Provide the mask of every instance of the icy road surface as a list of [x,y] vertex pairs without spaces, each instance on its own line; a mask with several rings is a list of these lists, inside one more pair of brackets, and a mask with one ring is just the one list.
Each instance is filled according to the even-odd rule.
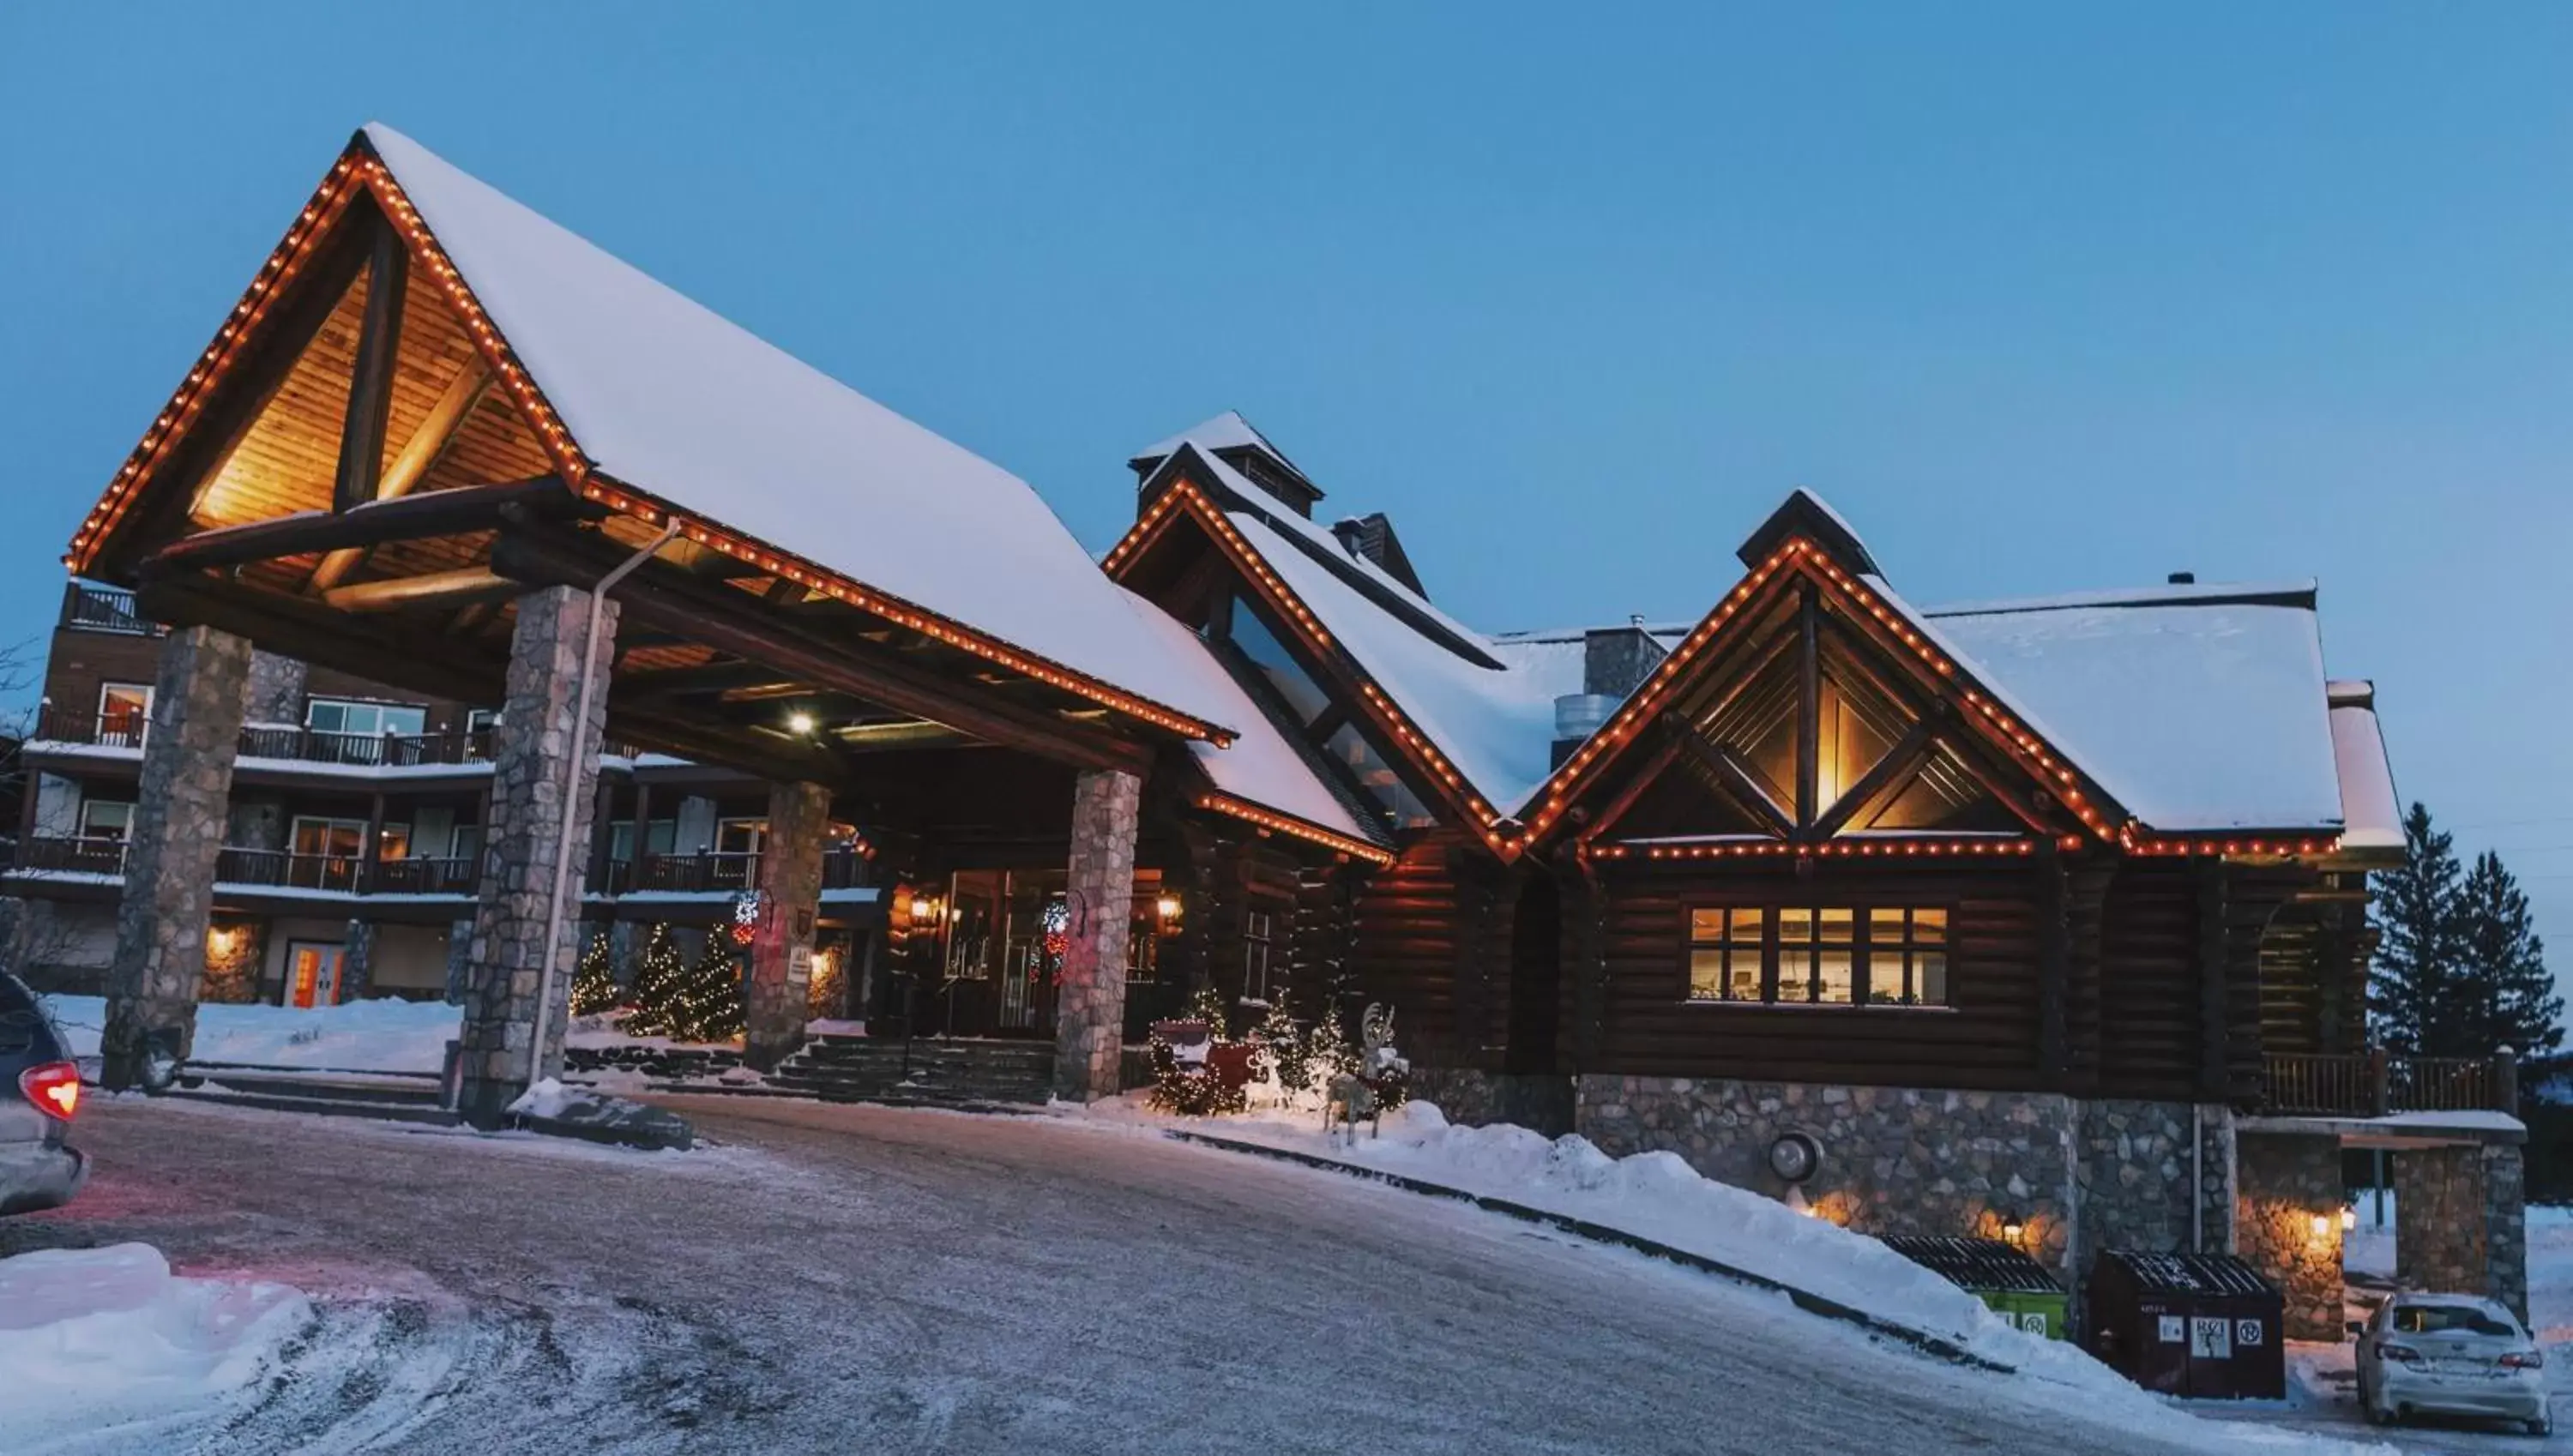
[[303,1287],[322,1312],[281,1375],[241,1407],[188,1431],[48,1444],[48,1456],[98,1452],[2154,1452],[2252,1435],[2154,1410],[2091,1412],[2061,1389],[1961,1370],[1886,1348],[1738,1287],[1452,1205],[1308,1169],[1060,1121],[714,1098],[673,1098],[719,1147],[664,1155],[157,1101],[99,1099],[81,1121],[99,1171],[73,1209],[0,1222],[0,1252],[146,1240],[188,1274],[243,1273]]

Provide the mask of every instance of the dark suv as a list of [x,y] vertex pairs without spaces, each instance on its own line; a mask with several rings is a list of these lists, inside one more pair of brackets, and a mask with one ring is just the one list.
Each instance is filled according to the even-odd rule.
[[66,1133],[84,1092],[79,1073],[61,1036],[22,982],[0,971],[0,1216],[61,1206],[76,1194],[87,1174],[88,1158],[66,1142]]

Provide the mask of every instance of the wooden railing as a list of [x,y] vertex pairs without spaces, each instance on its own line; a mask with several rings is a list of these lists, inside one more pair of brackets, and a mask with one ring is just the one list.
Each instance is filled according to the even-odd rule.
[[[615,861],[608,866],[605,888],[608,894],[737,892],[758,887],[760,855],[754,852],[708,852],[694,855],[647,855],[639,862]],[[822,890],[860,888],[866,883],[866,855],[857,849],[836,849],[822,855]]]
[[126,841],[114,838],[40,837],[25,838],[17,845],[12,868],[20,871],[112,875],[123,874]]
[[218,855],[215,883],[314,890],[359,894],[363,881],[364,861],[356,855],[303,854],[234,847],[227,847]]
[[474,856],[431,858],[414,858],[382,861],[373,867],[371,893],[386,894],[471,896],[478,894],[480,863]]
[[2516,1111],[2516,1072],[2513,1058],[2452,1059],[2397,1056],[2380,1048],[2352,1054],[2269,1054],[2264,1060],[2264,1109],[2287,1115],[2382,1116],[2396,1113],[2483,1110]]
[[[242,729],[237,750],[242,757],[361,767],[399,767],[481,764],[490,761],[492,729],[487,728],[417,734],[381,734],[346,732],[291,725],[252,725]],[[37,739],[137,750],[144,745],[146,718],[141,711],[82,712],[48,704],[39,711]]]
[[134,593],[129,590],[74,581],[66,584],[60,619],[61,625],[93,630],[135,635],[159,635],[167,631],[165,627],[141,618],[136,609]]

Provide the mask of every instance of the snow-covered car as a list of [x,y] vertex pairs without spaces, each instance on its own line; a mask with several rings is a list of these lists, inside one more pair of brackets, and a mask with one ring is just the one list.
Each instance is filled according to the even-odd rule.
[[2383,1424],[2425,1413],[2515,1421],[2537,1436],[2552,1433],[2542,1351],[2511,1311],[2493,1300],[2463,1295],[2405,1292],[2390,1297],[2357,1331],[2356,1372],[2360,1405],[2370,1421]]
[[79,1071],[62,1037],[23,983],[0,971],[0,1216],[61,1206],[75,1195],[87,1176],[88,1158],[66,1140],[83,1092]]

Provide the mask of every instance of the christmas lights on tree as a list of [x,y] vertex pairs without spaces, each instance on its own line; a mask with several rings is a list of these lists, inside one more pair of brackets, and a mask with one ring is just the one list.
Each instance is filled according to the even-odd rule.
[[676,1010],[689,971],[666,924],[655,924],[649,931],[630,996],[634,1009],[621,1025],[621,1030],[631,1035],[679,1037]]
[[703,952],[685,973],[675,1005],[673,1021],[679,1029],[672,1034],[681,1040],[703,1043],[729,1042],[741,1038],[744,1030],[742,951],[727,934],[708,934]]
[[609,937],[604,931],[591,937],[577,966],[570,992],[570,1011],[573,1016],[599,1015],[615,1010],[622,1000],[622,990],[615,983],[610,966]]

